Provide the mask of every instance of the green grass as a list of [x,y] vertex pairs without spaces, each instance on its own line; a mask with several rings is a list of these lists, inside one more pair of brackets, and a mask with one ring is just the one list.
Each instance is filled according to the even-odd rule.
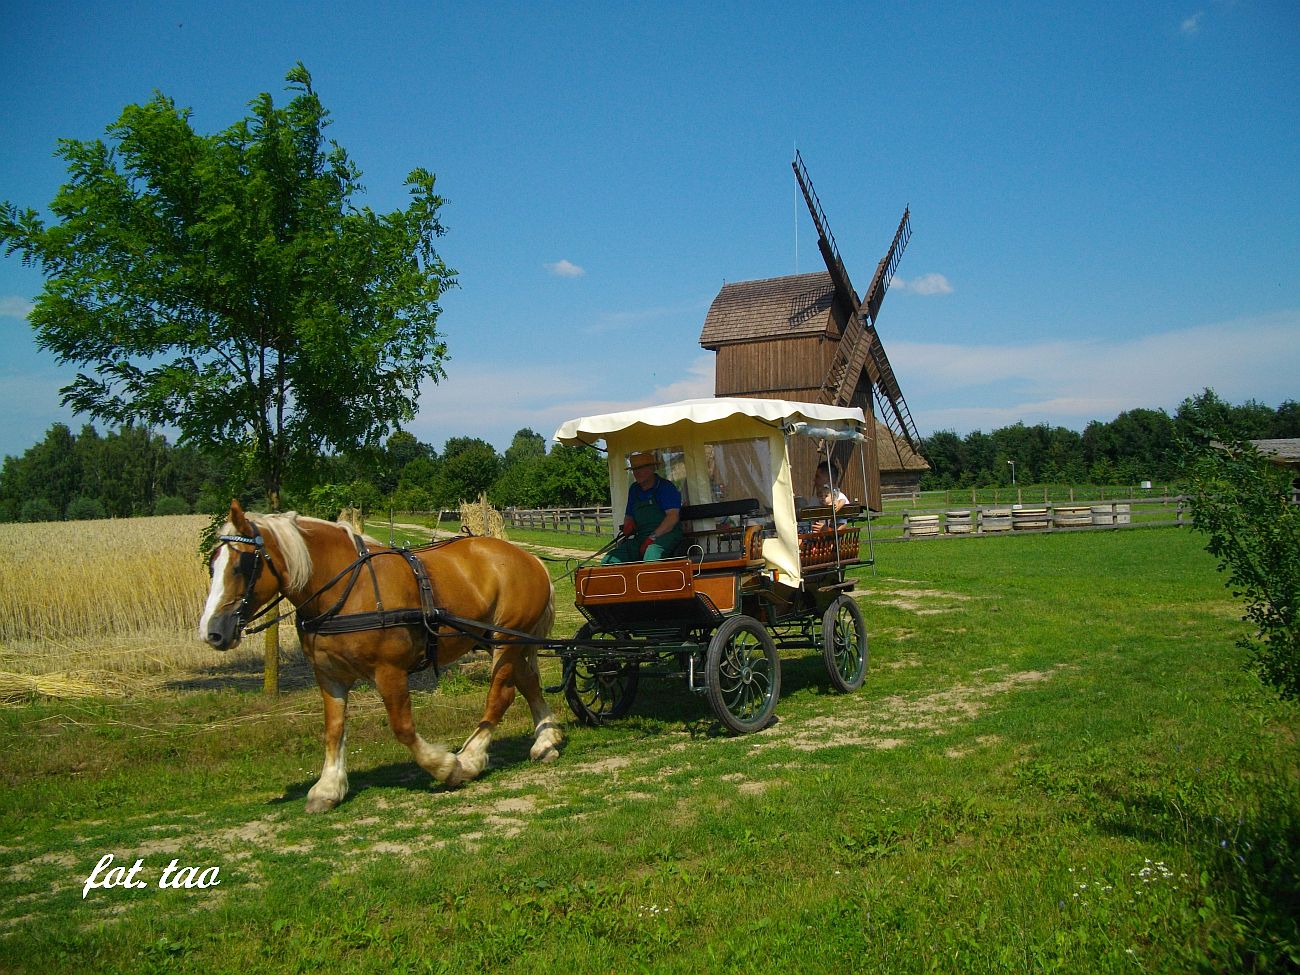
[[[681,682],[646,682],[629,719],[597,729],[568,725],[569,745],[556,765],[530,766],[527,709],[517,702],[500,732],[487,776],[454,793],[435,787],[392,739],[373,689],[356,693],[349,729],[351,796],[330,815],[309,818],[302,806],[320,765],[318,694],[306,689],[271,698],[236,690],[75,705],[37,702],[0,713],[0,969],[9,972],[318,971],[434,972],[1281,971],[1300,966],[1298,708],[1278,702],[1242,669],[1239,613],[1195,535],[1168,529],[885,545],[858,588],[872,642],[869,681],[857,695],[834,695],[814,655],[787,656],[778,725],[756,736],[729,738]],[[485,693],[481,666],[415,698],[423,735],[459,743],[476,723]],[[81,890],[103,853],[128,866],[140,857],[146,890]],[[219,887],[161,891],[156,878],[171,861],[221,870]],[[573,599],[555,562],[561,608]]]

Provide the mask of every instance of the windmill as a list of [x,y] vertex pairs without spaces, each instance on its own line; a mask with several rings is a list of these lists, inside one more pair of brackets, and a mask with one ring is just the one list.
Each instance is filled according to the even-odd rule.
[[833,284],[833,302],[837,305],[845,325],[820,390],[822,402],[838,406],[865,405],[860,388],[864,375],[869,383],[878,409],[874,411],[894,439],[896,448],[900,438],[914,454],[920,454],[921,440],[876,329],[876,323],[884,297],[911,235],[909,209],[905,209],[889,249],[879,263],[865,296],[860,300],[852,284],[801,155],[797,151],[792,168],[818,234],[818,245]]
[[[911,232],[910,215],[906,210],[887,253],[878,266],[865,298],[859,301],[801,157],[797,153],[792,166],[819,235],[819,248],[827,265],[825,271],[725,283],[711,304],[700,335],[700,346],[715,353],[715,394],[719,396],[750,396],[855,406],[873,415],[875,435],[866,445],[865,482],[860,464],[845,464],[852,445],[841,443],[834,456],[846,475],[844,490],[852,496],[864,498],[873,509],[880,509],[882,486],[895,491],[914,490],[928,465],[919,454],[920,438],[875,328],[881,305]],[[791,461],[799,485],[809,482],[819,457],[812,445],[791,444]]]

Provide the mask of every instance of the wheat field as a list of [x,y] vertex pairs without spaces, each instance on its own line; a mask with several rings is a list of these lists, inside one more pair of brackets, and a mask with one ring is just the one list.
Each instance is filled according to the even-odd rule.
[[[200,538],[208,519],[200,515],[28,524],[0,524],[0,701],[38,694],[62,697],[133,693],[153,688],[165,677],[211,665],[214,653],[198,639],[196,628],[208,587],[207,565],[200,550]],[[260,657],[260,640],[247,642],[232,653]]]

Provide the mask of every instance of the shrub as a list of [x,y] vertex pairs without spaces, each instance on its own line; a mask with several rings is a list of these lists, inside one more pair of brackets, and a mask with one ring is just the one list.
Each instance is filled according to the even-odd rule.
[[183,498],[176,496],[161,496],[154,505],[154,515],[161,516],[190,514],[191,510],[189,505]]
[[1228,573],[1227,585],[1245,602],[1245,618],[1256,626],[1255,634],[1238,642],[1252,654],[1253,664],[1262,679],[1286,698],[1300,699],[1300,508],[1290,503],[1290,475],[1271,464],[1246,442],[1225,446],[1211,443],[1189,448],[1194,527],[1210,536],[1206,548],[1217,559],[1219,570]]
[[19,511],[19,521],[27,523],[56,521],[60,520],[59,512],[52,503],[41,497],[29,499],[23,502]]
[[82,495],[70,500],[65,513],[67,520],[71,521],[86,520],[94,520],[107,518],[108,514],[104,504],[100,499]]

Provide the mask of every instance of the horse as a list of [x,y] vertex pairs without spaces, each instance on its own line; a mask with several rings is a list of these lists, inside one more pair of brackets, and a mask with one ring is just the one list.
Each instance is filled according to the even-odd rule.
[[[541,560],[502,539],[468,536],[414,550],[388,548],[347,526],[293,513],[250,514],[233,500],[219,542],[210,554],[211,585],[199,623],[199,636],[218,651],[235,647],[258,611],[282,598],[294,605],[301,643],[323,696],[325,757],[320,779],[308,790],[307,812],[326,812],[347,796],[346,715],[348,693],[358,679],[371,680],[381,694],[393,735],[410,750],[417,764],[450,789],[481,775],[494,730],[520,690],[531,709],[535,736],[529,757],[544,763],[556,759],[565,739],[542,693],[537,648],[548,637],[554,618],[554,589]],[[482,721],[457,753],[422,738],[413,727],[408,675],[429,662],[441,669],[480,645],[493,647],[490,683]]]

